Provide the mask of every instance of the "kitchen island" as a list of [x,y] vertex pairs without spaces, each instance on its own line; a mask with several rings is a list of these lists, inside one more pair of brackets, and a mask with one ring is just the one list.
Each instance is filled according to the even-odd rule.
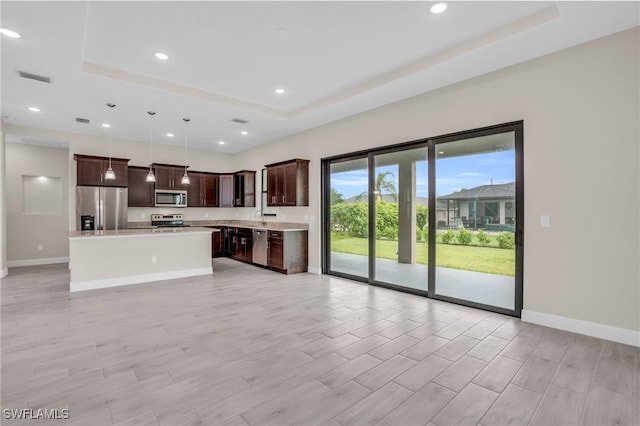
[[214,229],[201,227],[184,227],[180,228],[161,228],[94,231],[74,231],[68,233],[70,256],[70,292],[79,291],[179,278],[212,274],[211,257],[211,235]]

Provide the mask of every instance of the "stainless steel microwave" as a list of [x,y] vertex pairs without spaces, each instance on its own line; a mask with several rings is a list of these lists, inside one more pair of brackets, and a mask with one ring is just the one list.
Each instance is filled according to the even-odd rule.
[[155,190],[155,207],[187,207],[187,191],[179,190]]

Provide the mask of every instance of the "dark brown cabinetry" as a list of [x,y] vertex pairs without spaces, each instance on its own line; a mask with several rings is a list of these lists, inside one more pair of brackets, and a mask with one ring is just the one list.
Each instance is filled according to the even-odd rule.
[[234,179],[232,174],[224,174],[219,176],[219,207],[234,207]]
[[272,269],[287,274],[303,272],[307,272],[308,258],[308,231],[268,231],[268,266]]
[[128,207],[154,207],[154,184],[151,182],[147,182],[146,179],[149,169],[146,167],[128,166]]
[[212,232],[212,257],[219,257],[228,255],[227,248],[227,227],[214,227],[214,229],[220,230]]
[[255,171],[244,170],[231,174],[225,174],[219,175],[219,207],[255,207]]
[[216,174],[199,172],[189,172],[190,184],[188,185],[187,194],[188,207],[218,207],[218,175]]
[[153,167],[156,179],[155,189],[174,190],[188,190],[189,185],[184,185],[180,182],[185,171],[185,167],[183,166],[163,164],[154,163]]
[[77,164],[77,186],[103,186],[124,187],[128,187],[128,159],[112,158],[111,163],[112,168],[116,176],[115,180],[105,180],[104,176],[109,166],[109,158],[105,157],[91,156],[87,155],[73,154]]
[[244,170],[234,173],[233,178],[233,186],[234,196],[233,203],[234,207],[255,207],[255,171],[250,171]]
[[267,206],[309,206],[308,181],[308,172],[309,160],[298,159],[294,159],[283,162],[270,164],[265,166],[267,170]]
[[252,230],[245,228],[229,228],[229,253],[231,258],[245,262],[252,263],[252,258],[253,247],[252,242]]

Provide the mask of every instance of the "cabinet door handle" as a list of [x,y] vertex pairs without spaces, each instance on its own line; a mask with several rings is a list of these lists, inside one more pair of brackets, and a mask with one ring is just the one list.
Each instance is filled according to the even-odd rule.
[[285,197],[283,194],[282,199],[283,204],[285,201]]

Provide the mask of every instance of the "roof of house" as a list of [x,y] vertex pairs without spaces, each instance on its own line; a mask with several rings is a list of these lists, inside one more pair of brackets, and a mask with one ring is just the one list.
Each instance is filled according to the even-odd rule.
[[515,198],[515,182],[511,182],[504,184],[497,184],[483,185],[469,189],[464,189],[438,198],[441,200],[463,200],[486,199],[511,199]]

